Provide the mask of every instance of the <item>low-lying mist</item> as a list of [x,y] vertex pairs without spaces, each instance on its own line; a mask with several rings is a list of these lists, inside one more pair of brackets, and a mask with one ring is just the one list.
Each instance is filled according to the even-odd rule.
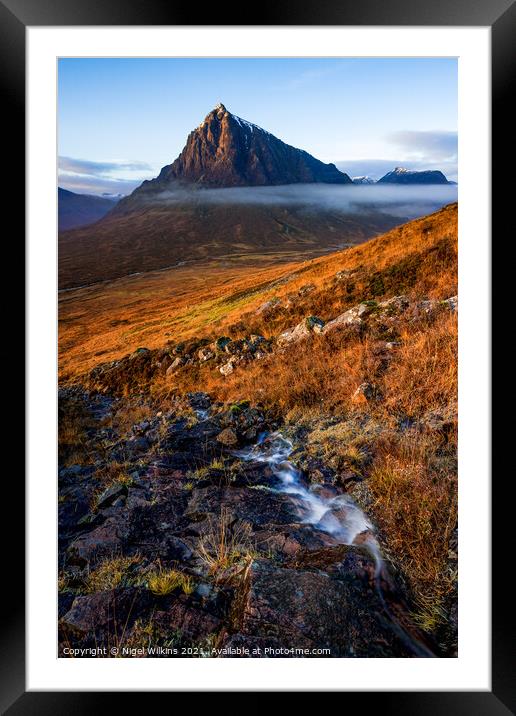
[[410,219],[430,213],[447,204],[457,201],[457,185],[423,185],[417,186],[387,185],[357,185],[293,184],[284,186],[250,187],[243,187],[212,189],[199,188],[195,190],[179,187],[148,196],[148,201],[155,204],[175,205],[193,203],[197,205],[250,205],[296,207],[309,211],[320,210],[342,213],[346,215],[375,212],[382,212],[397,217]]

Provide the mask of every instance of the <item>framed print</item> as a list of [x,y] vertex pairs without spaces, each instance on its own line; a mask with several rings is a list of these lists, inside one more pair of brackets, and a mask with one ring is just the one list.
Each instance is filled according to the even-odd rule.
[[222,22],[209,8],[200,20],[184,9],[113,2],[97,9],[81,2],[51,5],[5,0],[1,7],[4,93],[10,106],[8,135],[17,187],[22,184],[19,146],[26,145],[27,387],[27,474],[25,494],[13,500],[13,513],[26,504],[26,607],[21,607],[22,534],[11,540],[13,592],[7,614],[3,707],[8,714],[110,710],[121,692],[345,691],[347,697],[379,700],[402,713],[511,713],[514,706],[510,638],[513,619],[501,566],[508,501],[491,481],[490,286],[492,215],[504,221],[501,157],[507,162],[508,102],[515,6],[507,2],[421,9],[400,1],[377,7],[265,8],[254,21]]

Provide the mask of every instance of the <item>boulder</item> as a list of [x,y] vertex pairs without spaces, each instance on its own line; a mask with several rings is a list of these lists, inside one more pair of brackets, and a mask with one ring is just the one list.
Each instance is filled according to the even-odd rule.
[[365,303],[362,303],[350,309],[349,309],[324,325],[321,332],[327,334],[335,330],[346,326],[355,325],[360,325],[365,317],[373,311],[374,307]]
[[294,343],[308,336],[310,332],[304,320],[302,322],[296,325],[295,327],[288,329],[279,335],[277,339],[277,345],[281,347]]
[[233,372],[235,367],[238,362],[238,358],[234,355],[229,361],[219,367],[220,373],[225,376],[229,375]]
[[310,316],[306,318],[306,324],[309,330],[315,333],[321,333],[325,323],[323,320],[316,316]]

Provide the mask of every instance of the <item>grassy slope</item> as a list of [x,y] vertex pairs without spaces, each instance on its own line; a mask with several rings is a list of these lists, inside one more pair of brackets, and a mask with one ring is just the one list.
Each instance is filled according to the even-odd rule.
[[[365,476],[366,502],[382,533],[384,550],[391,555],[414,594],[420,626],[436,634],[448,616],[456,586],[455,562],[450,561],[456,524],[456,477],[457,315],[444,311],[433,317],[417,316],[385,329],[377,326],[360,333],[344,331],[331,336],[316,336],[283,352],[236,370],[226,378],[208,364],[181,369],[170,378],[161,376],[144,389],[159,400],[190,389],[207,390],[215,399],[232,400],[244,398],[276,406],[289,423],[306,429],[305,450],[342,470]],[[409,223],[355,248],[297,264],[231,272],[215,268],[201,279],[195,297],[191,285],[181,298],[170,293],[174,342],[191,335],[214,337],[227,333],[236,336],[255,332],[273,336],[310,314],[329,320],[361,301],[406,294],[415,301],[447,298],[457,293],[457,205],[451,205],[431,215]],[[357,386],[366,380],[375,384],[382,400],[357,404],[353,397]],[[275,296],[284,306],[271,317],[256,313],[256,307]],[[162,346],[168,341],[159,323],[150,333],[139,333]],[[153,300],[164,300],[164,286],[157,295],[150,292],[141,298],[143,309],[153,311]],[[76,357],[67,363],[69,373],[77,375],[85,369]],[[443,429],[426,430],[429,415],[442,419]],[[394,340],[399,346],[393,351],[386,351],[385,342]],[[65,349],[80,354],[81,337],[76,345]],[[308,284],[315,286],[309,293],[298,292]],[[336,281],[337,271],[350,273]],[[81,301],[71,301],[76,312]]]

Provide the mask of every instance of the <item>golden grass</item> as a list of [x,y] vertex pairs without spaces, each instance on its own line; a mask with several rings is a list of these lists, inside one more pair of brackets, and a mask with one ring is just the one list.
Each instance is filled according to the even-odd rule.
[[228,575],[228,571],[247,567],[254,555],[254,549],[251,537],[251,527],[247,522],[239,520],[235,522],[227,509],[223,507],[219,518],[209,517],[209,524],[206,531],[199,540],[198,551],[199,558],[206,566],[210,575],[214,577],[216,582],[234,574]]
[[[212,261],[129,277],[90,287],[62,292],[59,297],[59,367],[61,380],[70,380],[100,363],[121,357],[141,346],[161,348],[169,339],[175,342],[198,335],[222,335],[244,319],[249,332],[258,332],[268,336],[292,325],[299,316],[336,314],[364,299],[404,292],[432,298],[446,298],[457,293],[456,263],[457,207],[452,205],[427,217],[408,223],[364,244],[320,258],[278,264],[278,255],[248,257],[241,262]],[[274,296],[283,300],[310,282],[316,289],[275,319],[254,315],[257,307]],[[351,279],[336,285],[332,283],[336,273],[343,270],[356,271]]]
[[171,593],[179,587],[187,595],[193,592],[195,585],[192,577],[178,570],[172,569],[164,569],[160,566],[159,570],[153,573],[148,577],[147,584],[149,590],[157,596],[165,596]]
[[139,556],[124,557],[120,556],[110,558],[106,559],[97,566],[95,570],[91,571],[86,578],[85,587],[85,591],[90,593],[109,590],[113,589],[121,585],[131,567],[142,560]]
[[457,481],[455,459],[455,441],[443,445],[443,436],[433,436],[409,431],[403,438],[398,436],[384,439],[376,447],[377,455],[367,484],[375,497],[374,510],[376,520],[385,537],[389,551],[394,554],[414,594],[416,603],[415,619],[422,628],[432,632],[443,619],[443,600],[453,590],[457,575],[450,572],[447,565],[451,536],[457,522]]

